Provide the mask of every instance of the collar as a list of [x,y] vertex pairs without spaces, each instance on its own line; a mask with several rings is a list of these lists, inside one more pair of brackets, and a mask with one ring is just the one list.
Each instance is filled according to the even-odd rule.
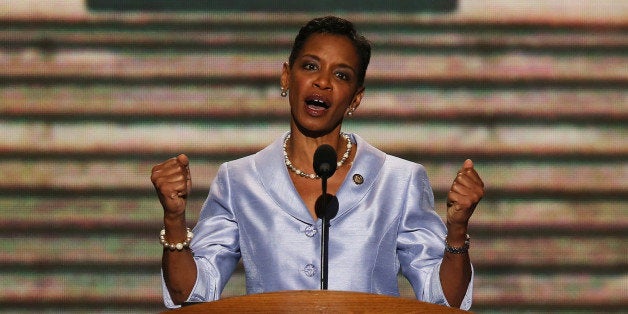
[[[285,133],[268,146],[254,155],[255,168],[260,175],[260,181],[269,195],[286,213],[303,222],[309,224],[313,223],[313,219],[289,177],[289,171],[285,165],[282,150],[283,141],[288,132]],[[353,142],[357,144],[356,155],[351,168],[336,194],[339,202],[339,211],[335,219],[355,208],[371,189],[376,181],[380,171],[386,158],[386,154],[372,146],[357,135],[348,133]],[[360,175],[363,179],[363,184],[357,184],[354,179],[354,175]]]

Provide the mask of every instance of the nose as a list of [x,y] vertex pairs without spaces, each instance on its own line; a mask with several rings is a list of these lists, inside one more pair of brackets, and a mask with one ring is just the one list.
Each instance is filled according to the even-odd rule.
[[330,89],[331,89],[331,84],[330,80],[329,75],[323,72],[320,72],[317,76],[313,82],[313,85],[318,88],[323,90]]

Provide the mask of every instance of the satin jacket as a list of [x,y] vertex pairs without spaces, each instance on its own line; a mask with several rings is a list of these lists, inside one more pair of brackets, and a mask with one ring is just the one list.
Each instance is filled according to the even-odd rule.
[[[221,293],[241,257],[244,264],[247,294],[286,290],[316,290],[320,288],[320,247],[321,219],[314,220],[293,185],[283,158],[282,147],[284,135],[256,154],[222,164],[212,184],[206,201],[202,208],[191,245],[198,272],[197,281],[189,297],[188,302],[201,302],[219,299]],[[411,284],[418,300],[447,305],[440,283],[439,269],[444,253],[445,225],[435,211],[433,194],[424,166],[386,154],[372,146],[355,134],[351,134],[352,141],[357,144],[357,153],[348,175],[336,194],[339,206],[337,215],[330,220],[328,258],[328,290],[354,291],[399,296],[397,275],[400,270]],[[471,306],[473,277],[460,308],[467,309]],[[171,300],[162,278],[164,300],[166,307],[175,307]],[[363,180],[353,179],[358,174]]]

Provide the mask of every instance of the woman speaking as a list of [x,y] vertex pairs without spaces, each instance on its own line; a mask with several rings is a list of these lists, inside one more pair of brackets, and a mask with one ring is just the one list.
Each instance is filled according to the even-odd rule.
[[[321,194],[321,180],[327,180],[327,192],[337,199],[337,213],[330,221],[328,260],[328,289],[399,295],[397,276],[399,269],[410,282],[418,300],[468,309],[471,305],[473,274],[468,252],[470,240],[467,231],[469,219],[484,193],[483,184],[470,159],[465,161],[456,175],[447,197],[447,213],[445,222],[435,213],[433,193],[424,166],[386,154],[373,147],[358,135],[342,132],[342,120],[355,114],[365,93],[364,80],[371,53],[370,43],[356,32],[351,22],[335,17],[325,17],[312,20],[302,27],[295,39],[289,59],[281,70],[281,96],[286,97],[290,106],[290,128],[287,132],[256,154],[222,164],[213,182],[193,232],[186,225],[185,213],[187,197],[192,183],[186,156],[182,154],[153,167],[151,178],[164,211],[164,227],[159,238],[163,246],[162,270],[165,305],[172,308],[185,302],[199,302],[217,300],[241,258],[245,269],[247,294],[286,290],[314,290],[319,288],[322,224],[316,212],[316,204]],[[337,151],[336,170],[331,177],[321,179],[314,169],[313,160],[316,149],[325,144]]]

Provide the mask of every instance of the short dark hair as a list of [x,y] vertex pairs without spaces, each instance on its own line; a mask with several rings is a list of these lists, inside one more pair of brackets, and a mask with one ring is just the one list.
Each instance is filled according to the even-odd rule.
[[345,36],[350,40],[355,47],[360,60],[360,69],[358,69],[358,86],[363,86],[367,68],[370,61],[371,51],[371,44],[366,38],[358,33],[352,22],[346,20],[335,16],[326,16],[313,19],[301,28],[295,39],[289,59],[289,66],[292,67],[298,55],[301,51],[305,43],[310,36],[314,34],[329,34]]

